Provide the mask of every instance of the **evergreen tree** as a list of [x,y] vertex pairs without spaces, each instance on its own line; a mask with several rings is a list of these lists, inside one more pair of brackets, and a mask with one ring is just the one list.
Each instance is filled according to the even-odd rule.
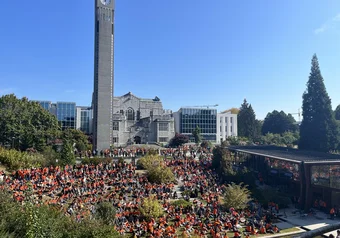
[[296,131],[298,128],[295,120],[290,113],[288,115],[284,112],[283,111],[279,112],[275,110],[272,112],[267,114],[267,115],[263,123],[262,130],[262,134],[264,135],[268,133],[278,134],[282,134],[288,131]]
[[334,112],[336,121],[337,120],[340,120],[340,105],[338,105],[335,110]]
[[192,134],[194,138],[196,144],[198,144],[202,141],[201,130],[199,127],[200,126],[195,126],[197,127],[193,130]]
[[70,139],[70,134],[66,133],[65,132],[62,139],[63,143],[60,157],[62,166],[63,165],[74,165],[76,161],[75,160],[74,150],[71,138]]
[[255,136],[256,138],[257,126],[255,114],[255,113],[251,105],[252,104],[247,103],[247,101],[245,98],[244,101],[242,105],[238,114],[237,125],[238,123],[238,136],[241,137],[246,137],[252,140]]
[[304,149],[328,152],[331,150],[336,149],[338,141],[338,128],[331,105],[331,100],[326,90],[319,66],[318,60],[316,55],[313,55],[312,62],[311,71],[307,85],[307,89],[303,95],[303,119],[300,128],[300,135],[299,148]]

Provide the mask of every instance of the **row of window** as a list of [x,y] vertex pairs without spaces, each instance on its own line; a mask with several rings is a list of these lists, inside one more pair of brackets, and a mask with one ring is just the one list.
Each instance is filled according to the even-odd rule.
[[[225,126],[225,131],[227,134],[228,130],[228,126]],[[233,126],[230,126],[230,131],[232,134],[233,130]],[[222,132],[222,126],[220,126],[220,132]]]
[[[225,122],[227,125],[229,120],[232,125],[233,121],[233,117],[229,117],[225,117]],[[223,120],[224,119],[220,118],[220,122],[222,125]],[[230,120],[228,119],[230,118]]]
[[198,123],[207,124],[216,124],[216,120],[202,119],[185,119],[181,121],[184,124],[190,124],[194,123],[194,124]]
[[[159,140],[158,141],[162,143],[167,142],[168,142],[168,137],[159,137]],[[119,143],[119,137],[113,137],[113,144],[118,143]]]
[[[214,129],[201,129],[201,134],[216,134],[216,128]],[[182,129],[182,131],[181,129],[182,133],[190,133],[190,134],[192,133],[194,129]]]
[[[158,130],[161,131],[169,131],[169,123],[159,123],[158,126],[159,124]],[[119,122],[115,121],[113,123],[113,131],[119,131]]]
[[187,109],[182,109],[182,115],[186,115],[184,114],[191,115],[217,115],[217,110],[215,109],[199,109],[189,108],[185,108]]

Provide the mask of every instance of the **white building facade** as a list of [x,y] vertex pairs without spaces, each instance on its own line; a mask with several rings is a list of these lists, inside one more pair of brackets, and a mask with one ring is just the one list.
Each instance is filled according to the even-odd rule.
[[227,139],[229,137],[233,136],[237,137],[238,133],[237,128],[237,114],[232,114],[230,110],[228,110],[217,114],[217,122],[216,124],[217,128],[216,143],[219,144],[223,141]]

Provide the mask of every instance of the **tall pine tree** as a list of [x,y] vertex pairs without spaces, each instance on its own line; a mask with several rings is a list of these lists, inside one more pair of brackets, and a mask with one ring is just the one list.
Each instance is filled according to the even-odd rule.
[[248,103],[246,99],[244,99],[244,101],[241,107],[237,117],[238,131],[238,136],[241,137],[246,137],[252,140],[255,136],[256,138],[257,126],[255,114],[255,113],[251,105],[251,104]]
[[331,100],[326,90],[323,78],[320,71],[318,60],[316,55],[313,55],[312,62],[311,71],[307,85],[307,89],[303,95],[303,119],[300,128],[300,135],[299,148],[303,149],[327,152],[331,150],[336,149],[338,141],[338,127],[331,106]]

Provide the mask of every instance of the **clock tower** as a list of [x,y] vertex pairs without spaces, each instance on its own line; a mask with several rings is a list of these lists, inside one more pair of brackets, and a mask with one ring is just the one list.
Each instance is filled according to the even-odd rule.
[[92,101],[93,115],[93,149],[97,149],[99,153],[102,149],[109,149],[112,142],[112,134],[113,96],[114,70],[114,6],[115,0],[95,0],[95,21],[94,70],[94,89]]

